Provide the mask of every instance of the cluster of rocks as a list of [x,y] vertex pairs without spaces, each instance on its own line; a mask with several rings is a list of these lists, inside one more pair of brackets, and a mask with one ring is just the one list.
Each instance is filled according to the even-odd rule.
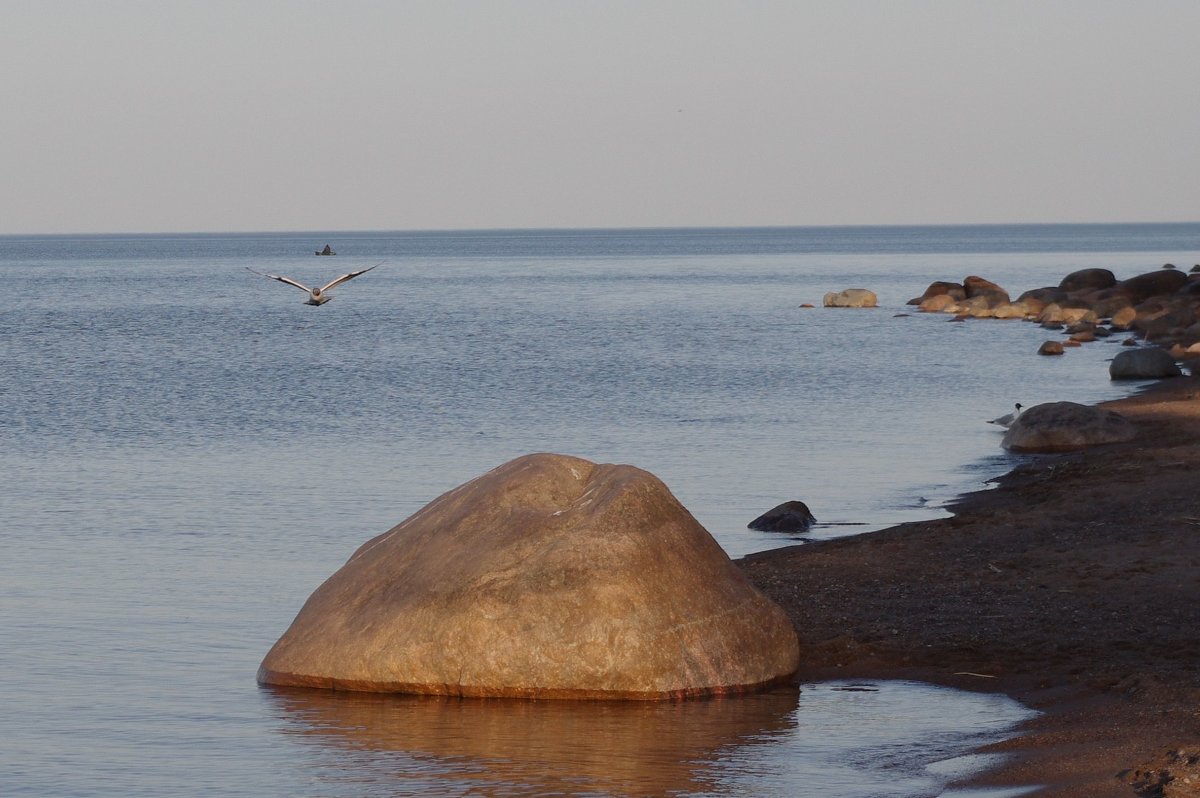
[[1177,749],[1165,753],[1139,767],[1124,771],[1120,775],[1123,780],[1134,788],[1138,795],[1151,796],[1162,796],[1162,798],[1193,798],[1200,795],[1200,749]]
[[[1014,318],[1037,322],[1047,329],[1064,331],[1068,337],[1065,341],[1050,341],[1040,351],[1041,355],[1062,354],[1064,347],[1078,346],[1122,331],[1169,350],[1173,368],[1175,359],[1200,358],[1200,268],[1186,274],[1169,264],[1164,268],[1119,281],[1109,269],[1091,268],[1069,273],[1058,285],[1031,289],[1014,299],[1000,286],[979,276],[969,276],[961,282],[934,281],[921,296],[908,301],[921,311],[953,314],[956,318]],[[1163,366],[1145,374],[1152,355],[1129,356],[1122,359],[1139,364],[1128,373],[1113,374],[1114,378],[1138,378],[1171,376],[1171,368]]]

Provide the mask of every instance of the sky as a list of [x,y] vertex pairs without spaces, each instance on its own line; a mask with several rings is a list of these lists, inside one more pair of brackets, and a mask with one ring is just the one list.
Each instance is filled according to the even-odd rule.
[[1200,2],[1079,0],[916,1],[510,0],[417,2],[354,0],[129,1],[0,0],[0,234],[58,233],[1180,221],[1200,220]]

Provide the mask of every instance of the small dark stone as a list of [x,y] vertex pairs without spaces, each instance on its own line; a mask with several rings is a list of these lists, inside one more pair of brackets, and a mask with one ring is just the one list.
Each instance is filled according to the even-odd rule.
[[783,532],[805,532],[817,521],[803,501],[788,501],[768,511],[749,523],[748,528],[758,531]]

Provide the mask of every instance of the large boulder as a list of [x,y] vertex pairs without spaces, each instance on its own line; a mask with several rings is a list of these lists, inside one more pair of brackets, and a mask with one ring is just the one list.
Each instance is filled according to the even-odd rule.
[[1059,288],[1068,292],[1109,288],[1115,285],[1117,281],[1114,274],[1110,270],[1101,268],[1086,268],[1071,273],[1064,277],[1060,283]]
[[1136,430],[1132,423],[1115,412],[1070,402],[1056,402],[1037,405],[1022,412],[1009,428],[1001,443],[1005,449],[1017,452],[1048,452],[1069,451],[1094,445],[1129,441],[1135,436]]
[[966,298],[966,294],[963,284],[945,281],[934,281],[927,288],[921,296],[909,300],[907,304],[912,305],[920,305],[927,300],[937,296],[948,296],[954,301],[960,301]]
[[925,299],[920,304],[918,309],[922,312],[945,312],[950,308],[956,306],[957,301],[949,294],[938,294]]
[[980,297],[985,298],[991,306],[1003,303],[1007,305],[1011,300],[1008,292],[996,283],[981,277],[972,275],[965,278],[963,282],[964,291],[968,300]]
[[1125,280],[1118,284],[1129,297],[1132,304],[1137,305],[1152,297],[1173,294],[1188,282],[1187,274],[1177,270],[1161,269],[1156,271],[1142,274]]
[[1155,347],[1147,347],[1122,351],[1115,356],[1110,364],[1110,378],[1114,380],[1137,379],[1153,379],[1180,376],[1182,373],[1173,356],[1165,350]]
[[792,533],[806,531],[817,521],[805,503],[797,500],[792,500],[779,505],[756,518],[748,524],[748,528],[757,531],[787,532]]
[[799,655],[797,636],[784,611],[753,588],[712,537],[653,475],[628,465],[603,465],[561,455],[539,454],[519,458],[441,496],[398,526],[366,543],[309,598],[295,620],[263,660],[257,679],[266,684],[464,696],[659,699],[743,691],[776,682],[797,670]]
[[850,288],[839,292],[830,292],[825,294],[823,298],[823,306],[828,307],[872,308],[877,306],[877,297],[871,290],[860,288]]

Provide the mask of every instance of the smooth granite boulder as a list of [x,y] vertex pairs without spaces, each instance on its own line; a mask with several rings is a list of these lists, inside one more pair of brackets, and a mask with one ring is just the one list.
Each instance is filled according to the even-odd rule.
[[257,678],[265,684],[446,695],[546,698],[653,699],[740,692],[771,684],[792,674],[800,662],[797,635],[783,610],[753,588],[712,537],[653,475],[628,465],[603,465],[562,455],[536,454],[514,460],[445,494],[391,530],[367,542],[309,598],[293,623],[264,659]]
[[838,292],[830,292],[825,294],[823,298],[823,305],[827,307],[872,308],[877,306],[877,297],[875,293],[867,289],[859,288],[851,288]]
[[1175,359],[1168,351],[1155,347],[1128,349],[1117,354],[1110,364],[1110,378],[1114,380],[1135,379],[1154,379],[1181,376],[1182,372],[1178,366]]
[[785,532],[805,532],[817,521],[805,503],[797,500],[792,500],[779,505],[757,517],[747,525],[749,529],[760,531]]
[[1095,445],[1128,441],[1134,438],[1136,432],[1132,423],[1117,413],[1090,406],[1067,402],[1056,402],[1038,405],[1027,409],[1011,425],[1001,441],[1004,449],[1017,452],[1056,452],[1073,450]]

